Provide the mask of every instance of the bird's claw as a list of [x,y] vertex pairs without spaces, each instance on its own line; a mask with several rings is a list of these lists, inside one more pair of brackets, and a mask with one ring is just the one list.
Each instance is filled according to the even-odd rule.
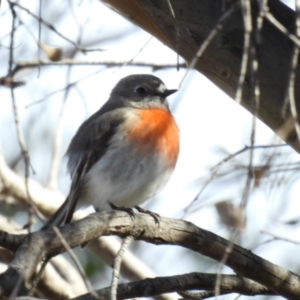
[[122,211],[128,213],[132,220],[136,219],[135,218],[135,214],[133,210],[133,209],[122,206],[123,207],[119,207],[110,202],[109,203],[109,204],[112,210]]
[[150,215],[154,220],[156,224],[160,224],[160,219],[161,219],[160,215],[159,215],[156,213],[152,212],[148,210],[146,210],[138,206],[135,206],[135,208],[137,211],[141,213]]

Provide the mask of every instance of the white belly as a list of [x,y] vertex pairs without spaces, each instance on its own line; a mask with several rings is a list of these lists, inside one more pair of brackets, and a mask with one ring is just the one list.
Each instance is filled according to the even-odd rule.
[[146,157],[141,157],[141,154],[131,148],[123,137],[119,136],[119,138],[112,140],[109,149],[99,161],[95,163],[85,176],[84,180],[86,181],[85,193],[80,196],[79,201],[79,205],[93,205],[95,209],[106,210],[110,210],[109,201],[117,206],[132,207],[139,205],[152,196],[166,184],[172,174],[173,170],[168,162],[162,157],[158,156],[156,152],[152,153],[147,153]]

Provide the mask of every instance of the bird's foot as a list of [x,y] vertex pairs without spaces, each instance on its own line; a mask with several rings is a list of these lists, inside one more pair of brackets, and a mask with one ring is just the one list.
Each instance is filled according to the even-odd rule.
[[135,214],[133,210],[133,209],[122,206],[123,207],[119,207],[110,202],[109,201],[109,206],[110,206],[112,210],[123,211],[127,213],[128,213],[132,220],[135,218]]
[[160,219],[161,219],[160,215],[157,214],[148,210],[146,210],[138,206],[133,207],[139,212],[141,213],[150,215],[154,220],[156,224],[160,224]]

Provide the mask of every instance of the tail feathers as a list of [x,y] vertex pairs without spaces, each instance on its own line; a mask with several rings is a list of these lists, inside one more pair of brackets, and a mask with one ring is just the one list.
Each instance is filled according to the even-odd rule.
[[60,207],[51,217],[47,222],[41,229],[42,230],[48,229],[52,227],[53,226],[57,226],[57,227],[63,224],[70,223],[72,219],[73,214],[76,206],[76,203],[70,203],[69,197],[67,197],[67,198],[63,204]]
[[84,189],[85,181],[82,179],[86,173],[86,171],[90,161],[90,152],[88,155],[79,159],[78,160],[75,168],[72,173],[72,181],[69,195],[65,201],[52,217],[48,221],[42,228],[42,230],[50,228],[53,226],[59,226],[62,224],[70,223],[72,219],[79,197],[81,193]]

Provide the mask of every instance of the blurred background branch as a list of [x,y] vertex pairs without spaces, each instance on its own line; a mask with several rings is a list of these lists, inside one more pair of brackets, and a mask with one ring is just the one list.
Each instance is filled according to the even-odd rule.
[[[296,256],[289,255],[298,251],[294,236],[299,236],[299,156],[276,136],[274,132],[296,150],[300,151],[299,141],[296,131],[299,113],[299,63],[296,56],[300,42],[297,24],[298,8],[294,11],[278,0],[258,1],[188,0],[183,7],[182,1],[105,0],[118,14],[107,8],[102,1],[5,1],[1,3],[0,26],[0,61],[4,67],[0,73],[0,139],[1,145],[0,168],[0,228],[9,232],[23,233],[26,226],[32,226],[34,231],[40,227],[42,221],[56,210],[68,194],[69,181],[63,156],[69,142],[80,124],[106,101],[111,89],[120,78],[133,73],[152,73],[161,78],[170,89],[180,86],[180,90],[170,101],[170,107],[178,122],[181,132],[181,154],[175,173],[167,189],[147,204],[146,208],[168,217],[183,218],[232,241],[232,232],[238,232],[235,241],[244,248],[296,273],[300,274],[300,264]],[[130,289],[129,297],[137,297],[135,283],[126,283],[127,280],[140,280],[157,276],[174,276],[196,272],[212,273],[222,279],[221,274],[233,274],[232,269],[185,249],[173,246],[156,246],[135,241],[126,252],[121,267],[121,286]],[[37,287],[36,296],[46,296],[51,299],[70,298],[87,292],[81,278],[68,258],[60,255],[49,262]],[[98,290],[110,284],[112,271],[110,267],[120,247],[120,240],[112,237],[102,237],[91,242],[87,248],[74,250],[94,288]],[[0,248],[1,272],[5,271],[14,257],[12,253]],[[202,294],[182,294],[182,297],[216,297],[215,288]],[[223,92],[235,100],[239,81],[241,102],[251,115],[231,100]],[[155,296],[162,299],[179,299],[177,294]],[[13,104],[18,113],[18,135],[16,131]],[[220,299],[229,299],[222,287],[219,283]],[[24,161],[24,149],[28,150],[31,166]],[[251,12],[252,29],[248,27],[246,36],[244,26],[249,20]],[[268,293],[260,289],[261,299],[271,299]],[[87,214],[79,210],[76,215],[77,219]],[[256,114],[269,128],[251,116]],[[247,186],[247,201],[241,204]],[[189,69],[194,61],[197,72]],[[19,146],[20,136],[26,148]],[[160,284],[160,292],[168,291]],[[155,284],[155,280],[142,283]],[[28,223],[28,211],[32,215]],[[28,175],[27,192],[25,181]],[[272,233],[272,238],[263,232]]]

